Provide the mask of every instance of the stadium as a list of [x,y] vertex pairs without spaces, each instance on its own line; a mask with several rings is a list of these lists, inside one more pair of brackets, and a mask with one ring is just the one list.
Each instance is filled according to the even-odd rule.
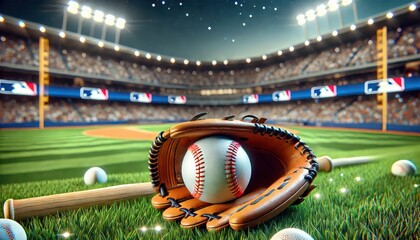
[[[416,239],[420,237],[418,176],[396,177],[391,174],[391,164],[400,159],[408,159],[420,167],[420,6],[418,0],[354,22],[341,28],[269,53],[241,58],[210,60],[179,57],[150,52],[119,44],[117,34],[115,42],[65,29],[64,18],[62,29],[0,13],[0,186],[2,203],[10,198],[19,199],[133,183],[150,181],[147,162],[149,149],[156,135],[177,123],[186,122],[199,113],[206,112],[208,118],[255,116],[267,119],[267,123],[285,128],[296,134],[309,145],[317,156],[329,155],[334,159],[374,155],[379,160],[372,163],[338,168],[328,173],[320,171],[314,182],[317,186],[302,204],[290,207],[274,218],[253,228],[237,232],[228,228],[213,232],[202,229],[184,229],[175,221],[166,221],[150,204],[151,196],[114,203],[108,206],[97,206],[26,219],[19,221],[30,239],[269,239],[278,231],[291,227],[302,229],[316,239]],[[83,173],[92,166],[102,167],[108,174],[108,182],[89,186],[83,184]],[[296,18],[302,27],[311,21],[308,13]]]

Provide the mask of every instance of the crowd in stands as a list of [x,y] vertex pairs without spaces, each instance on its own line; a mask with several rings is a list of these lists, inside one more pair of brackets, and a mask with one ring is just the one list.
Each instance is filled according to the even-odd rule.
[[[352,67],[370,64],[376,62],[376,35],[349,43],[345,43],[305,56],[288,58],[266,66],[226,70],[192,70],[164,67],[154,64],[147,65],[127,59],[118,59],[118,53],[113,56],[101,55],[100,51],[89,49],[82,50],[51,44],[49,55],[50,72],[60,73],[59,76],[52,74],[50,83],[55,86],[76,87],[84,86],[106,88],[111,91],[124,92],[136,91],[157,94],[195,95],[202,90],[211,89],[227,89],[242,86],[240,94],[249,94],[254,93],[265,94],[280,90],[297,90],[308,89],[313,86],[354,84],[377,78],[374,73],[354,74],[350,76],[336,78],[327,71],[345,70]],[[382,121],[381,110],[376,107],[376,95],[358,96],[252,105],[215,106],[152,105],[123,102],[89,101],[61,98],[51,98],[45,113],[45,121],[57,122],[88,123],[124,121],[125,122],[160,121],[184,121],[201,112],[208,112],[210,117],[219,117],[233,115],[240,117],[249,114],[260,116],[279,122],[308,123],[326,122],[345,123],[376,123]],[[0,33],[0,63],[8,66],[31,67],[35,70],[39,63],[39,44],[36,40]],[[34,97],[13,96],[0,94],[0,123],[21,123],[38,121],[38,99]],[[420,92],[397,94],[389,94],[388,109],[388,122],[403,125],[420,125]],[[393,59],[420,54],[420,25],[388,31],[388,58]],[[38,78],[36,69],[33,74],[3,71],[1,78],[36,82]],[[390,69],[388,76],[402,76],[401,69]],[[327,76],[321,80],[309,81],[307,77],[318,74]],[[62,73],[68,73],[65,78]]]
[[[248,114],[265,117],[276,122],[311,123],[324,122],[347,123],[378,123],[382,120],[381,110],[376,105],[376,95],[356,96],[335,98],[287,102],[268,104],[224,106],[194,106],[172,105],[154,105],[117,102],[95,101],[87,101],[72,99],[52,98],[44,116],[47,121],[60,122],[80,122],[91,123],[107,121],[112,122],[118,121],[129,122],[156,121],[184,121],[201,112],[208,112],[210,117],[218,118],[231,115],[241,117]],[[420,92],[389,94],[388,107],[388,123],[404,125],[420,125]],[[2,109],[0,117],[0,123],[23,122],[39,121],[37,97],[28,97],[1,95],[0,109]]]
[[[276,82],[293,77],[299,76],[304,77],[308,75],[355,66],[362,66],[376,61],[376,35],[364,39],[331,47],[319,52],[296,58],[289,57],[283,61],[279,58],[279,62],[267,66],[255,67],[238,70],[194,70],[190,70],[162,67],[157,64],[148,66],[127,60],[118,59],[118,53],[114,57],[98,55],[99,51],[80,50],[72,49],[62,46],[50,45],[50,63],[51,71],[64,71],[74,75],[86,76],[98,79],[129,82],[137,84],[142,84],[158,86],[173,86],[218,87]],[[35,66],[39,65],[39,47],[37,41],[4,34],[0,36],[0,63]],[[388,31],[388,55],[389,59],[420,54],[420,24],[404,28]]]

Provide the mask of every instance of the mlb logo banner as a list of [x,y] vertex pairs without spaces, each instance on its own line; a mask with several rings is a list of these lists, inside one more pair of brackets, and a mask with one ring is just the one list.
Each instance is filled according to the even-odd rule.
[[185,104],[186,102],[186,96],[174,96],[170,95],[172,96],[168,96],[168,103],[173,104]]
[[82,87],[80,90],[80,96],[82,99],[99,100],[108,100],[109,96],[108,90],[106,89],[96,88]]
[[152,95],[153,94],[149,93],[131,92],[130,95],[130,101],[133,102],[151,103],[152,101]]
[[243,98],[243,103],[248,104],[252,104],[257,103],[259,102],[259,98],[258,94],[254,94],[250,95],[244,95]]
[[335,85],[329,85],[327,86],[322,86],[312,87],[311,90],[311,97],[314,98],[324,98],[335,97],[337,94],[337,89]]
[[404,91],[405,89],[405,82],[404,78],[398,77],[400,78],[389,78],[385,80],[385,81],[381,79],[379,80],[374,80],[366,81],[365,84],[365,94],[376,94],[386,92],[397,92]]
[[290,101],[291,99],[291,91],[289,90],[285,90],[283,91],[277,91],[273,92],[272,97],[273,101]]
[[15,95],[19,95],[36,96],[37,94],[37,86],[36,84],[31,82],[17,81],[8,80],[0,79],[0,93],[7,94]]

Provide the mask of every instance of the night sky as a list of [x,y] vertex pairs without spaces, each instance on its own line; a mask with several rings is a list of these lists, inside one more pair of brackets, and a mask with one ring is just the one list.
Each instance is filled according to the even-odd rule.
[[[188,0],[122,0],[118,1],[104,0],[85,0],[78,3],[91,7],[127,20],[127,26],[121,33],[120,44],[148,52],[173,57],[187,58],[191,60],[214,60],[235,59],[258,56],[274,52],[305,41],[303,28],[297,24],[296,16],[322,4],[326,4],[328,0]],[[62,28],[63,16],[63,10],[68,1],[46,0],[0,0],[0,13],[58,28]],[[360,20],[366,20],[368,17],[411,2],[410,0],[357,0],[356,3]],[[320,33],[328,33],[339,28],[338,12],[331,12],[326,16],[320,17],[318,23]],[[352,6],[342,7],[342,12],[345,26],[354,22]],[[68,21],[67,30],[77,32],[78,16],[70,15]],[[308,38],[316,38],[317,34],[314,21],[307,24]],[[115,28],[109,27],[107,31],[106,41],[115,42]],[[85,21],[82,30],[82,34],[90,36],[91,21]],[[97,23],[93,36],[100,39],[102,29]]]

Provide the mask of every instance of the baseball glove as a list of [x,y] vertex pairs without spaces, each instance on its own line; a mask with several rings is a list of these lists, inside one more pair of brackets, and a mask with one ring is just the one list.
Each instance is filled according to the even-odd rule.
[[[149,167],[152,185],[158,193],[152,199],[152,205],[157,209],[162,209],[164,218],[169,221],[180,220],[181,227],[190,228],[206,225],[208,230],[217,230],[229,226],[236,230],[253,227],[274,217],[291,205],[301,203],[304,199],[315,187],[311,184],[317,174],[318,168],[316,157],[311,150],[299,137],[288,131],[280,128],[264,124],[266,119],[248,115],[239,120],[234,120],[234,115],[220,119],[200,119],[207,113],[202,113],[187,122],[178,124],[159,134],[154,141],[149,153]],[[212,204],[195,199],[184,185],[181,173],[181,166],[183,158],[189,146],[201,138],[214,135],[225,136],[240,143],[248,154],[251,161],[252,171],[251,180],[243,195],[237,199],[224,203]]]

